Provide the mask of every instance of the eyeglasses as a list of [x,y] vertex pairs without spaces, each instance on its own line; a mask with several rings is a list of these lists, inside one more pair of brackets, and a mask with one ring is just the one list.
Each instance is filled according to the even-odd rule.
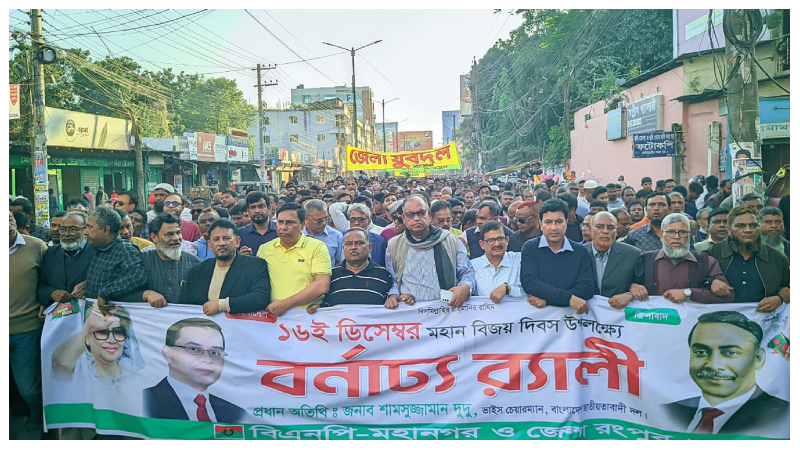
[[85,227],[60,227],[58,231],[62,234],[68,235],[77,234],[85,229]]
[[370,219],[363,217],[352,217],[348,220],[352,223],[352,222],[359,223],[365,223]]
[[164,202],[163,205],[169,207],[182,206],[182,203],[178,201],[172,201],[170,202]]
[[502,236],[500,237],[486,239],[482,241],[490,245],[494,245],[496,243],[502,244],[502,243],[506,242],[507,238],[506,236]]
[[221,360],[229,354],[218,350],[206,350],[202,348],[194,346],[188,346],[172,345],[172,347],[182,348],[188,353],[198,357],[201,357],[205,352],[213,360]]
[[452,223],[452,218],[437,218],[436,221],[437,225],[438,224]]
[[673,238],[677,236],[681,236],[679,237],[684,238],[689,235],[689,231],[687,230],[667,230],[663,233],[667,236]]
[[311,221],[317,223],[315,224],[320,225],[326,222],[330,217],[328,216],[323,218],[317,219],[310,219]]
[[126,340],[127,336],[127,332],[124,328],[120,327],[115,327],[117,328],[98,330],[93,332],[93,336],[98,340],[108,340],[109,336],[113,336],[115,342],[122,342]]
[[518,218],[517,216],[516,221],[520,224],[524,224],[529,220],[531,220],[535,217],[531,216],[530,217],[524,218]]
[[114,206],[123,206],[128,204],[132,204],[132,202],[126,202],[128,203],[118,200],[116,200],[114,204],[116,205]]
[[422,218],[426,216],[428,212],[428,210],[419,210],[421,211],[413,212],[407,212],[403,213],[403,214],[405,218],[410,220],[416,218],[414,217],[421,218]]

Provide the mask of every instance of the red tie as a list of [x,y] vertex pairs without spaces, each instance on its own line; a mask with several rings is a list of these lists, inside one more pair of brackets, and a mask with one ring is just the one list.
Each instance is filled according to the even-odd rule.
[[702,434],[713,434],[714,422],[713,424],[714,419],[724,414],[724,412],[715,408],[709,408],[703,408],[701,418],[693,433]]
[[206,398],[202,395],[198,394],[194,400],[194,403],[198,405],[197,414],[198,421],[211,422],[206,405]]

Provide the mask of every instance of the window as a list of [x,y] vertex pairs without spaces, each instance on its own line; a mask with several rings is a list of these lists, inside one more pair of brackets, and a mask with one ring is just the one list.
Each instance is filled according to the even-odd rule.
[[267,144],[270,143],[270,136],[268,135],[264,135],[263,138],[263,143]]
[[351,94],[347,94],[346,96],[347,102],[352,102],[352,96]]
[[271,124],[270,123],[270,121],[269,117],[262,117],[261,120],[261,124],[262,126]]
[[309,95],[303,95],[302,98],[302,102],[305,103],[310,103],[311,99],[311,96]]
[[318,114],[317,116],[316,114],[316,123],[319,124],[324,124],[325,122],[325,116],[323,115]]
[[324,134],[317,134],[317,141],[320,142],[325,142],[326,140],[326,135]]
[[289,116],[289,123],[292,124],[297,124],[298,122],[298,117],[296,116]]
[[335,118],[335,125],[336,127],[340,127],[345,126],[345,122],[346,118],[345,116],[341,114],[337,114]]
[[299,142],[299,138],[298,135],[290,135],[289,138],[290,138],[290,142]]

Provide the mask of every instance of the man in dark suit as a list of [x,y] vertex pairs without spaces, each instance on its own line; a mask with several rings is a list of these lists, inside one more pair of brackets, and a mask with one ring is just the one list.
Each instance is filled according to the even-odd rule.
[[766,393],[757,385],[755,372],[763,367],[766,355],[760,344],[763,338],[763,331],[760,325],[737,311],[718,311],[701,315],[689,335],[688,341],[690,349],[689,371],[693,381],[701,388],[702,395],[663,405],[664,413],[680,431],[705,434],[732,434],[779,438],[789,438],[789,403]]
[[270,283],[266,261],[260,258],[239,254],[236,250],[240,242],[234,222],[229,219],[221,218],[212,223],[209,230],[209,246],[216,258],[204,261],[192,268],[182,289],[179,303],[203,305],[204,312],[208,315],[213,315],[223,311],[235,314],[258,311],[266,308],[270,301]]
[[225,343],[221,327],[213,321],[206,319],[191,318],[179,321],[168,328],[162,354],[169,367],[169,374],[156,385],[143,391],[144,408],[146,416],[154,418],[198,421],[222,423],[236,423],[242,421],[246,415],[245,410],[227,401],[208,393],[208,388],[219,379],[224,366],[225,351]]
[[592,256],[591,261],[595,276],[595,293],[609,298],[609,304],[618,309],[626,307],[633,299],[641,301],[646,300],[648,294],[644,284],[644,271],[643,254],[638,248],[616,241],[617,220],[615,216],[608,212],[599,212],[593,216],[590,223],[592,240],[584,245]]
[[59,231],[60,243],[49,248],[45,254],[39,270],[39,282],[37,290],[37,298],[40,304],[46,306],[53,302],[61,302],[66,303],[76,299],[81,292],[86,280],[88,267],[95,253],[95,248],[87,243],[87,239],[83,232],[86,226],[86,214],[71,212],[63,216]]

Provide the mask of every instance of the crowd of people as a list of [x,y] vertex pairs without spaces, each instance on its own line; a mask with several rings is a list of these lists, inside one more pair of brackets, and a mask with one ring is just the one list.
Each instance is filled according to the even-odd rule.
[[[497,304],[508,298],[524,298],[533,307],[558,306],[588,313],[593,295],[607,297],[612,308],[622,309],[632,301],[646,301],[649,296],[662,296],[673,302],[750,302],[757,311],[771,312],[789,300],[789,227],[788,194],[776,208],[754,194],[742,197],[734,206],[729,181],[697,176],[684,186],[673,181],[642,178],[640,190],[625,184],[623,177],[604,185],[595,180],[539,181],[541,173],[528,173],[510,183],[481,177],[391,178],[341,177],[323,184],[288,184],[278,193],[227,190],[210,199],[187,199],[170,184],[159,183],[145,203],[130,191],[113,192],[113,201],[104,195],[70,199],[61,211],[53,211],[50,229],[35,225],[33,204],[24,197],[10,202],[10,365],[13,381],[28,410],[30,426],[42,428],[40,341],[44,308],[53,303],[97,298],[96,314],[101,314],[117,302],[146,302],[155,309],[171,304],[199,304],[206,315],[266,310],[277,317],[296,307],[314,315],[319,309],[339,305],[382,305],[388,309],[445,299],[451,307],[460,307],[473,296],[487,297]],[[100,332],[108,323],[100,319],[87,322],[88,333]],[[99,336],[116,345],[121,337],[106,331]]]

